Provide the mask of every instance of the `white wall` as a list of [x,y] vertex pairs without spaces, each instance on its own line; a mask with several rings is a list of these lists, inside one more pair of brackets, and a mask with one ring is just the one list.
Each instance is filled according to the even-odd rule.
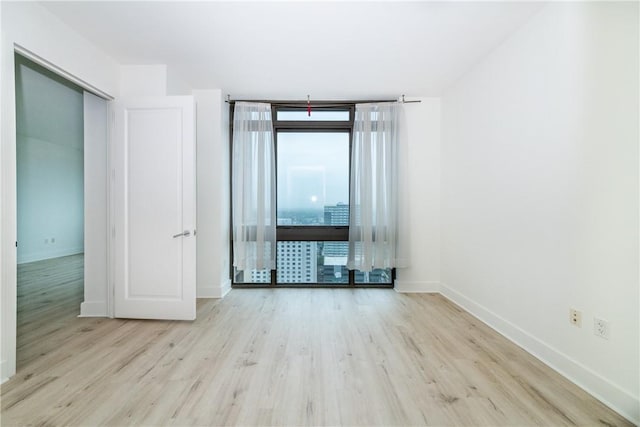
[[120,73],[119,92],[121,96],[174,96],[191,95],[191,87],[171,68],[164,64],[152,64],[150,65],[124,65],[120,66]]
[[85,168],[84,209],[85,224],[84,243],[84,300],[81,304],[80,311],[80,316],[105,316],[109,314],[107,297],[108,285],[108,251],[109,247],[108,236],[109,205],[108,200],[108,152],[108,110],[107,101],[84,91],[84,164]]
[[166,74],[166,89],[167,95],[172,96],[177,96],[192,95],[192,89],[191,85],[184,80],[181,75],[176,72],[174,68],[168,66]]
[[[442,205],[442,292],[636,423],[640,421],[638,401],[639,388],[638,199],[638,3],[556,3],[546,7],[446,92],[443,98]],[[593,335],[594,316],[610,321],[611,336],[608,341]],[[569,325],[568,316],[570,306],[582,311],[582,328]]]
[[18,237],[17,260],[18,264],[82,253],[84,249],[83,194],[83,150],[58,144],[50,140],[43,140],[18,134],[17,145]]
[[18,62],[16,75],[17,161],[17,193],[18,237],[17,262],[22,263],[68,255],[82,253],[84,248],[83,121],[83,93],[79,88],[71,87],[49,71],[21,58]]
[[119,94],[122,96],[167,96],[167,66],[163,64],[155,64],[153,65],[124,65],[120,66],[120,71]]
[[196,100],[197,120],[197,291],[197,297],[222,297],[230,290],[229,263],[229,148],[228,128],[229,126],[228,105],[224,102],[221,90],[197,90],[192,92]]
[[0,166],[2,175],[1,200],[2,237],[0,249],[0,272],[2,299],[0,316],[1,320],[0,379],[4,380],[15,373],[16,291],[16,186],[16,138],[15,115],[14,66],[14,44],[23,47],[91,85],[107,93],[116,94],[118,85],[118,66],[114,61],[35,2],[0,2],[1,14],[1,44],[0,49],[1,61],[1,129]]
[[410,267],[397,269],[395,287],[397,292],[438,292],[440,282],[440,149],[441,107],[439,98],[410,98],[421,102],[404,105],[404,122],[402,128],[406,130],[401,137],[400,162],[401,177],[399,196],[402,250],[407,252]]

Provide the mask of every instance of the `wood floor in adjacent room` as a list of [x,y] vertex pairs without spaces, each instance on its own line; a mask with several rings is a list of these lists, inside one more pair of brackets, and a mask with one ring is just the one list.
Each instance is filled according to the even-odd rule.
[[[38,320],[72,307],[53,300],[52,292],[38,304],[27,300],[43,296],[33,289],[20,297],[20,323],[19,369],[17,375],[1,387],[1,425],[114,425],[467,425],[472,426],[523,425],[630,425],[625,420],[513,344],[438,295],[400,294],[388,289],[320,289],[234,290],[222,300],[198,300],[198,320],[191,322],[74,318],[76,314],[60,313],[57,321]],[[58,293],[75,299],[75,291]]]

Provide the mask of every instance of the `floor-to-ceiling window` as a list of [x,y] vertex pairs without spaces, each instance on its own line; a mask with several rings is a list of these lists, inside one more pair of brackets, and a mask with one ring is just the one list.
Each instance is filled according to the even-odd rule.
[[354,105],[346,103],[321,103],[310,112],[304,103],[278,103],[272,105],[272,111],[276,157],[277,227],[276,270],[233,271],[233,285],[239,286],[393,286],[393,271],[389,269],[378,269],[367,273],[347,270],[346,266],[348,253],[351,137],[353,125]]

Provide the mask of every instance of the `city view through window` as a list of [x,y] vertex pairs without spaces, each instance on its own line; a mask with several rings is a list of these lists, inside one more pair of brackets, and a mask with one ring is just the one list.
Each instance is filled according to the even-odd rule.
[[[348,241],[278,241],[277,245],[276,274],[276,283],[283,284],[307,283],[330,284],[349,284],[348,271],[346,267],[348,254]],[[278,219],[279,224],[292,225],[348,225],[349,213],[349,204],[339,204],[332,206],[325,206],[321,216],[312,211],[297,211],[302,213],[300,217],[287,217],[282,222]],[[391,269],[376,269],[367,273],[355,270],[355,284],[391,284]],[[244,282],[255,283],[269,283],[271,279],[270,270],[254,270],[244,277]]]

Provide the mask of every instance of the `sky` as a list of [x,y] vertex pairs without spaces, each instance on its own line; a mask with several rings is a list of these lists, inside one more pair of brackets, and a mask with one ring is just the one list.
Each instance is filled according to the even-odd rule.
[[301,133],[279,132],[277,141],[278,205],[278,210],[301,209],[315,209],[322,210],[325,205],[334,205],[338,203],[348,204],[349,190],[349,134],[345,132],[311,133]]

